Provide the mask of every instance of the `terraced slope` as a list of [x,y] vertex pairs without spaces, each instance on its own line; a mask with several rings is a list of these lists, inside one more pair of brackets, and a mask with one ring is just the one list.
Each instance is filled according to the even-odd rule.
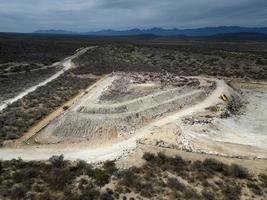
[[[97,87],[84,96],[78,101],[68,110],[61,116],[53,121],[43,130],[32,139],[32,142],[43,143],[55,143],[67,140],[77,140],[86,138],[87,140],[100,139],[101,137],[110,138],[116,138],[122,136],[127,136],[134,133],[136,129],[138,129],[148,124],[154,120],[193,105],[194,104],[204,99],[206,96],[205,90],[198,85],[191,86],[176,87],[172,85],[166,86],[159,91],[154,87],[148,95],[132,99],[122,102],[114,102],[113,98],[109,102],[100,100],[105,93],[111,92],[110,87],[114,81],[121,79],[128,74],[115,74],[111,75],[106,79]],[[144,83],[142,87],[149,87]],[[132,84],[140,84],[138,81]],[[158,82],[154,84],[161,86]],[[151,85],[151,82],[147,83]]]

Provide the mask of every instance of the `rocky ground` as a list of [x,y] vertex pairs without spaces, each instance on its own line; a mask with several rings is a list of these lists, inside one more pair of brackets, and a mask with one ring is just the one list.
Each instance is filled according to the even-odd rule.
[[[19,156],[25,159],[46,159],[55,154],[63,154],[69,159],[84,159],[90,162],[96,162],[108,159],[125,159],[129,153],[136,151],[141,145],[149,145],[154,147],[171,149],[225,156],[251,159],[260,158],[267,158],[264,129],[266,119],[264,115],[257,115],[258,110],[263,110],[266,106],[263,100],[266,94],[263,90],[258,93],[231,87],[224,81],[213,78],[193,77],[181,77],[176,75],[155,73],[124,73],[120,72],[111,74],[103,78],[90,88],[60,115],[53,119],[43,128],[21,141],[21,149],[3,149],[0,153],[6,159]],[[257,116],[257,122],[247,123]],[[36,154],[28,153],[35,148]],[[247,130],[244,134],[239,130]]]
[[[95,139],[96,141],[100,140],[102,134],[105,137],[127,137],[132,134],[134,135],[135,131],[148,124],[152,121],[168,115],[168,113],[174,112],[197,102],[204,98],[206,94],[205,91],[208,91],[212,84],[205,83],[205,86],[201,85],[199,80],[195,78],[180,77],[168,74],[144,74],[118,73],[114,73],[103,82],[100,86],[89,92],[61,116],[52,122],[43,130],[34,137],[32,141],[39,143],[46,143],[49,134],[51,137],[51,143],[67,140],[84,139],[90,140]],[[46,138],[45,141],[41,141],[43,136]],[[101,87],[103,91],[101,94]]]

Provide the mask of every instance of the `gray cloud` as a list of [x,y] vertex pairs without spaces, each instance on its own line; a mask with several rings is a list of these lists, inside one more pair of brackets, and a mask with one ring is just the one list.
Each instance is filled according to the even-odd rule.
[[90,31],[111,28],[115,29],[142,28],[159,27],[170,28],[174,27],[179,28],[191,28],[207,26],[233,25],[248,26],[267,26],[267,0],[184,0],[56,0],[0,0],[0,31],[30,32],[39,29],[63,29],[75,31]]

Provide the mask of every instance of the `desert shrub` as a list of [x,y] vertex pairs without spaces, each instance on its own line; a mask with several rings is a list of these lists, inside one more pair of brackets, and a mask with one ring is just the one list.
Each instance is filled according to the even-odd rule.
[[18,134],[14,133],[10,133],[6,136],[6,140],[14,140],[19,138],[20,136]]
[[10,194],[13,199],[23,199],[27,191],[27,187],[26,189],[25,186],[23,184],[19,183],[20,184],[16,184],[12,186],[10,190]]
[[116,165],[114,161],[106,161],[105,163],[104,161],[103,168],[105,169],[107,173],[111,175],[115,172],[117,171]]
[[213,159],[205,159],[203,162],[203,166],[209,169],[210,170],[217,172],[222,172],[224,170],[225,166],[223,163],[217,160]]
[[148,182],[149,183],[143,184],[142,183],[142,187],[138,190],[140,191],[140,195],[142,195],[144,197],[148,198],[152,198],[154,196],[155,192],[153,185],[154,184],[152,184]]
[[[71,171],[74,173],[78,174],[77,175],[83,174],[87,174],[89,173],[89,169],[90,170],[94,171],[92,170],[92,166],[86,163],[85,161],[80,160],[78,161],[77,161],[76,165],[72,166],[70,170]],[[89,175],[92,176],[92,173]]]
[[108,183],[110,178],[109,174],[104,170],[99,169],[95,169],[94,172],[93,176],[95,180],[96,184],[99,184],[97,185],[102,186]]
[[261,59],[257,59],[256,62],[257,65],[266,65],[266,62],[265,61]]
[[39,174],[39,173],[38,169],[30,167],[26,167],[20,170],[16,170],[18,171],[14,172],[13,176],[13,180],[18,183],[22,182],[28,180],[26,181],[30,181],[31,178],[34,178],[38,176]]
[[119,184],[118,183],[115,187],[115,192],[119,194],[122,194],[124,191],[123,187]]
[[181,156],[177,155],[170,161],[174,164],[172,165],[180,165],[185,166],[187,164],[185,160],[183,160],[183,158]]
[[[47,162],[35,161],[25,162],[20,159],[7,161],[0,161],[0,193],[4,198],[11,199],[16,199],[13,194],[20,196],[20,199],[50,199],[48,200],[61,199],[81,200],[88,199],[107,199],[122,198],[121,194],[132,193],[138,194],[140,198],[154,199],[159,198],[163,195],[170,199],[205,199],[209,200],[218,199],[231,199],[236,200],[240,199],[241,191],[241,184],[246,186],[255,194],[259,195],[263,194],[266,181],[266,175],[260,174],[257,179],[248,178],[250,179],[238,180],[237,178],[244,177],[244,169],[226,165],[222,168],[221,163],[214,160],[197,161],[191,162],[184,160],[179,156],[171,157],[164,155],[153,155],[153,162],[147,161],[140,167],[132,167],[128,169],[117,169],[115,163],[111,161],[105,162],[101,168],[95,168],[83,161],[70,162],[64,160],[63,156],[54,156]],[[109,190],[104,191],[104,186],[110,182],[112,176],[114,177],[115,191]],[[200,194],[194,189],[197,187],[205,188]],[[181,180],[188,182],[190,184],[184,184]],[[190,182],[191,178],[194,178],[194,183]],[[251,180],[259,180],[258,182],[251,182]],[[186,176],[180,172],[186,172]],[[215,184],[211,184],[213,180]],[[225,177],[225,171],[227,172]]]
[[9,161],[7,161],[7,165],[12,166],[16,167],[14,168],[17,169],[22,169],[26,167],[27,166],[27,162],[25,162],[20,158],[16,159],[13,159]]
[[188,167],[189,163],[188,163],[179,156],[175,156],[175,157],[168,158],[168,160],[169,161],[165,162],[165,169],[169,169],[168,170],[176,173],[176,174],[184,177],[186,175],[186,171]]
[[40,193],[44,192],[48,190],[48,188],[44,183],[40,182],[35,182],[32,186],[32,190],[35,192]]
[[52,191],[46,191],[42,193],[36,193],[33,197],[33,199],[40,200],[51,200],[60,199],[60,196],[51,192]]
[[142,158],[148,162],[154,161],[155,159],[155,155],[151,153],[146,152],[144,153]]
[[65,166],[66,162],[64,160],[64,156],[62,155],[58,156],[53,156],[50,158],[49,159],[50,162],[52,167],[55,168],[63,168]]
[[100,193],[98,190],[94,189],[90,190],[87,190],[83,191],[81,195],[80,195],[78,199],[81,200],[92,200],[99,199]]
[[135,189],[136,192],[140,192],[143,186],[141,182],[141,176],[139,175],[140,176],[135,175],[135,174],[131,169],[131,168],[127,170],[122,172],[120,176],[121,180],[120,181],[120,185],[122,186],[126,186],[126,187]]
[[168,178],[167,183],[167,187],[171,188],[173,190],[177,190],[182,192],[185,191],[186,187],[183,183],[179,182],[178,179],[174,178]]
[[205,182],[207,178],[209,178],[213,175],[213,171],[207,167],[205,166],[204,166],[203,162],[199,161],[194,161],[191,165],[191,167],[190,165],[191,170],[197,172],[195,173],[196,175],[196,179],[202,182]]
[[85,178],[81,178],[78,184],[79,191],[80,190],[93,189],[95,186],[93,182]]
[[4,170],[3,164],[1,159],[0,161],[0,175]]
[[248,178],[250,176],[248,170],[241,166],[236,164],[231,164],[229,168],[229,174],[234,177],[242,179]]
[[261,187],[256,183],[251,181],[247,183],[247,187],[255,194],[257,195],[261,195],[262,194],[262,190]]
[[206,200],[216,200],[216,194],[212,191],[205,188],[202,192],[202,197]]
[[187,187],[183,194],[183,198],[186,199],[198,200],[200,197],[195,189],[191,188],[192,187]]
[[86,170],[86,172],[85,172],[88,176],[93,177],[94,175],[94,171],[92,166],[91,165],[87,165]]
[[74,178],[72,174],[70,173],[69,168],[55,168],[57,169],[53,169],[53,170],[45,180],[46,180],[50,188],[50,189],[55,190],[63,190],[66,186],[72,182],[73,178]]
[[223,183],[222,191],[224,195],[227,198],[225,199],[234,200],[238,200],[240,199],[241,191],[241,187],[237,184],[234,182],[228,182],[224,184]]
[[155,172],[159,169],[163,170],[164,171],[171,171],[181,175],[184,174],[184,170],[187,168],[187,164],[180,156],[172,157],[167,157],[163,152],[162,154],[161,152],[156,155],[150,153],[146,153],[143,155],[143,159],[144,159],[147,161],[148,165],[144,165],[149,168],[150,171],[154,171]]
[[198,170],[203,169],[203,163],[199,160],[195,160],[197,161],[193,161],[191,165],[191,170],[197,171]]
[[63,110],[65,111],[65,110],[69,109],[69,106],[63,106]]
[[263,186],[267,188],[267,175],[265,174],[260,174],[259,176],[259,180],[262,182]]
[[156,158],[157,164],[161,165],[164,164],[169,161],[169,159],[164,153],[160,152],[156,155],[158,156]]
[[112,190],[108,188],[106,191],[107,192],[102,193],[100,196],[100,200],[113,200],[114,199],[113,194],[114,194]]

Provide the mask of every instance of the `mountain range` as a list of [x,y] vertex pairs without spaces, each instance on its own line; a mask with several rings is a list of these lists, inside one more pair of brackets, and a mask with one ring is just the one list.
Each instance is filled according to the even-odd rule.
[[32,33],[37,34],[50,34],[73,35],[77,35],[100,36],[127,36],[140,35],[144,35],[149,34],[147,35],[164,36],[176,36],[180,35],[197,37],[200,36],[210,36],[218,34],[233,33],[258,33],[267,34],[267,27],[250,27],[230,26],[222,26],[218,27],[210,27],[190,29],[176,29],[178,28],[170,29],[157,28],[145,29],[138,29],[138,28],[126,30],[114,30],[110,29],[106,30],[102,30],[93,32],[75,32],[63,30],[38,30]]

